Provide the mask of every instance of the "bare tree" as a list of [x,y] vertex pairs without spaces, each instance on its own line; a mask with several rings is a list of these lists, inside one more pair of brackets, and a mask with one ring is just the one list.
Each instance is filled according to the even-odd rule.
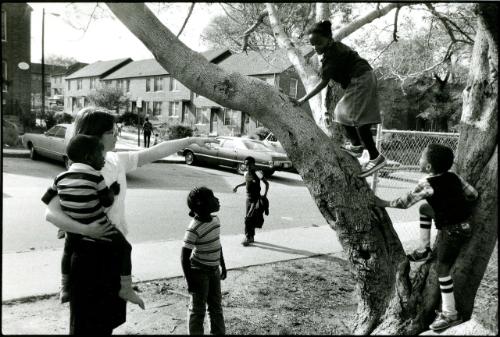
[[[400,241],[385,210],[375,206],[373,193],[365,180],[357,177],[360,170],[358,161],[339,150],[338,144],[319,129],[315,121],[303,110],[292,105],[287,96],[255,79],[236,73],[228,73],[181,43],[143,3],[107,3],[111,10],[151,51],[160,64],[188,88],[226,107],[243,111],[262,122],[278,137],[304,181],[323,216],[337,234],[350,263],[358,287],[359,301],[356,320],[353,324],[353,332],[357,334],[379,333],[384,334],[415,334],[425,329],[439,301],[437,278],[435,274],[435,260],[430,260],[419,269],[414,279],[409,276],[409,264]],[[481,10],[469,87],[465,100],[463,117],[464,127],[457,164],[458,171],[475,184],[481,196],[473,222],[475,227],[472,239],[461,252],[452,272],[456,287],[463,295],[457,301],[458,309],[467,314],[471,312],[474,295],[496,240],[497,222],[496,218],[497,132],[496,126],[498,85],[497,80],[497,43],[495,34],[499,16],[489,10]],[[469,137],[481,135],[487,143],[478,148]],[[471,158],[477,159],[477,165],[466,165]],[[481,9],[491,5],[479,4]]]

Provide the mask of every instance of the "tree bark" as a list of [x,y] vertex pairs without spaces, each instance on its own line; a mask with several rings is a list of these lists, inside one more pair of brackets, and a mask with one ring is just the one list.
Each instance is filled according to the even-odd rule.
[[[348,259],[357,284],[359,301],[356,319],[353,325],[353,334],[381,333],[398,334],[412,334],[421,332],[432,318],[432,313],[439,302],[439,292],[434,260],[430,261],[417,270],[415,277],[409,277],[409,264],[400,241],[385,210],[375,206],[373,193],[365,180],[357,177],[360,170],[358,161],[341,151],[335,141],[322,132],[313,118],[301,109],[293,106],[287,96],[255,79],[236,73],[228,73],[188,48],[169,31],[143,3],[107,3],[108,7],[150,50],[161,65],[188,88],[226,107],[242,111],[259,120],[277,136],[297,169],[320,211],[328,223],[336,232]],[[457,170],[477,187],[482,196],[473,221],[474,236],[470,243],[460,254],[453,275],[458,292],[465,288],[462,276],[471,277],[463,267],[472,267],[474,272],[482,272],[469,264],[470,258],[484,259],[485,266],[488,262],[487,247],[478,254],[473,251],[476,240],[481,237],[479,245],[496,237],[496,223],[490,215],[496,212],[496,195],[492,183],[496,184],[497,143],[483,161],[482,169],[478,166],[466,167],[464,163],[477,152],[476,157],[482,158],[483,148],[474,150],[466,132],[459,141],[461,152],[457,159]],[[496,104],[491,111],[492,99],[496,102],[497,86],[484,84],[485,78],[480,76],[471,80],[470,97],[481,99],[482,94],[486,97],[478,116],[472,115],[470,130],[475,136],[477,127],[487,139],[485,131],[482,116],[496,116]],[[489,78],[496,77],[496,69],[490,67]],[[487,54],[475,53],[479,56],[482,64]],[[466,303],[457,298],[459,308]],[[477,286],[466,293],[475,294]],[[440,236],[434,246],[439,247]],[[486,235],[480,231],[487,227]],[[480,93],[475,93],[475,88],[481,89]],[[479,281],[483,274],[475,276]]]

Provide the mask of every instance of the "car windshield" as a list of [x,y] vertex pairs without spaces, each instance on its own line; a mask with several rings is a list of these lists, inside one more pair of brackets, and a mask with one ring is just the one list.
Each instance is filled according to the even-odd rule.
[[243,144],[247,147],[245,148],[256,151],[269,151],[271,150],[264,145],[258,142],[249,140],[242,140]]

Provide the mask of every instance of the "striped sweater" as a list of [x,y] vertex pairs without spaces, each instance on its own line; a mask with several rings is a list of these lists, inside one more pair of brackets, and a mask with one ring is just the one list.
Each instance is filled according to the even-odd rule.
[[56,177],[53,184],[45,194],[42,200],[46,199],[50,200],[56,193],[60,199],[60,204],[63,212],[73,219],[84,224],[89,224],[97,220],[102,224],[108,224],[109,220],[105,212],[105,207],[110,207],[114,200],[114,194],[106,185],[103,177],[100,172],[85,164],[79,163],[73,163],[68,171],[63,172]]
[[211,222],[203,222],[193,219],[190,223],[185,233],[183,247],[194,250],[191,255],[191,259],[199,263],[209,266],[220,266],[221,249],[222,251],[220,240],[220,222],[218,216],[213,216]]

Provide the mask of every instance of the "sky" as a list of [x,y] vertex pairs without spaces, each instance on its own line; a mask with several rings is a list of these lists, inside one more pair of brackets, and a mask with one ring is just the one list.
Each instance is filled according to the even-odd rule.
[[[97,20],[88,21],[97,3],[76,3],[62,2],[58,3],[38,2],[36,3],[28,3],[33,9],[31,16],[31,62],[41,63],[42,19],[42,10],[45,9],[45,59],[50,55],[71,57],[81,62],[89,63],[129,57],[135,60],[154,58],[149,51],[111,12],[104,3],[98,3],[103,10],[97,10],[94,14],[99,16]],[[187,46],[197,51],[205,51],[207,48],[199,37],[203,30],[214,16],[224,13],[218,4],[209,5],[201,3],[196,3],[192,15],[180,38]],[[177,34],[184,21],[191,3],[170,3],[168,8],[158,12],[158,3],[148,3],[148,6],[173,33]],[[90,22],[87,30],[84,34],[83,28]],[[74,6],[78,7],[78,11],[74,11]]]

